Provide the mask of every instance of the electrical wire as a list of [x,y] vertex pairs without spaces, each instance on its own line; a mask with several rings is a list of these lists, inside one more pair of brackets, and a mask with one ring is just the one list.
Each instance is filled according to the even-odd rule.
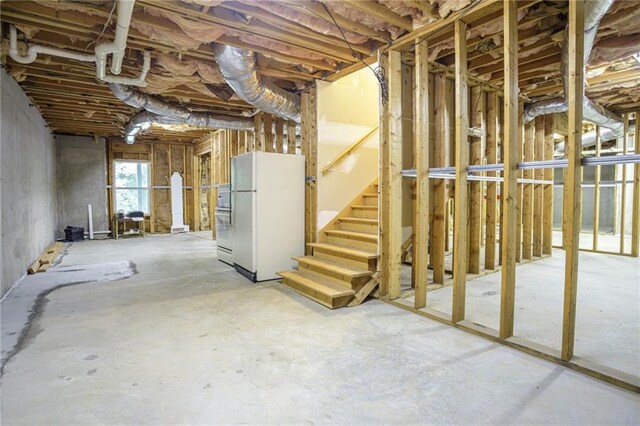
[[111,10],[106,22],[104,25],[102,30],[100,34],[96,39],[89,43],[86,47],[86,49],[90,47],[92,45],[99,41],[104,34],[110,22],[116,7],[117,3],[115,0]]
[[374,70],[370,65],[363,61],[360,57],[355,51],[345,35],[342,29],[338,24],[333,15],[329,9],[324,3],[325,2],[320,1],[320,3],[324,9],[328,14],[332,20],[335,26],[337,27],[346,43],[351,51],[353,57],[358,60],[368,68],[370,69],[378,81],[379,82],[382,104],[386,104],[388,101],[388,87],[385,76],[385,71],[383,67],[379,65]]
[[325,19],[325,17],[310,9],[307,9],[304,5],[290,4],[302,8],[311,12],[320,18],[336,26],[345,42],[349,48],[353,57],[372,71],[379,83],[382,103],[385,104],[388,102],[388,87],[385,75],[385,71],[382,66],[378,65],[375,69],[361,59],[348,40],[343,30],[340,26],[327,6],[321,1],[319,2],[332,20]]

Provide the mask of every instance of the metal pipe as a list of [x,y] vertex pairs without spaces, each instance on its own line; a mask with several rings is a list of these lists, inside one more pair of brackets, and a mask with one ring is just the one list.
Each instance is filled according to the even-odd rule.
[[[560,113],[567,111],[568,107],[568,83],[569,79],[568,70],[568,47],[567,38],[568,26],[565,29],[565,43],[563,44],[561,60],[561,69],[564,80],[564,98],[556,98],[535,103],[526,108],[524,118],[525,123],[532,121],[536,116],[545,114]],[[614,0],[597,0],[585,2],[585,20],[584,55],[585,61],[584,66],[586,69],[587,61],[593,47],[599,24],[602,19],[610,7]],[[583,118],[599,126],[614,130],[616,130],[623,127],[622,119],[618,116],[610,111],[592,101],[585,95],[583,99]]]
[[263,81],[257,72],[255,53],[245,49],[220,44],[216,44],[214,48],[214,58],[225,80],[239,97],[258,109],[277,116],[300,123],[300,96],[286,91],[275,85]]
[[[624,131],[624,126],[614,130],[610,129],[600,129],[600,138],[601,142],[617,139],[623,137]],[[582,140],[582,147],[585,148],[593,146],[596,144],[596,131],[594,130],[583,134]],[[565,142],[561,142],[556,145],[555,150],[556,155],[564,153],[565,147]],[[635,123],[629,125],[629,133],[635,133]]]
[[145,111],[134,115],[124,128],[125,142],[128,144],[133,144],[137,136],[142,132],[150,128],[152,124],[177,125],[185,124],[195,127],[216,129],[249,130],[253,130],[253,121],[249,118],[202,112],[194,112],[189,114],[188,117],[174,117],[158,115]]

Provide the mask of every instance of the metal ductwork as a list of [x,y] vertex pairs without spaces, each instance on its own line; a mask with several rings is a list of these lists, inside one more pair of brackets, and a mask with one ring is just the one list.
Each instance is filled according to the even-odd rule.
[[[600,141],[604,142],[617,139],[624,137],[624,126],[616,129],[600,129]],[[591,147],[596,145],[596,138],[597,134],[595,129],[591,131],[583,134],[582,141],[582,147],[584,148]],[[565,149],[565,142],[561,142],[555,145],[555,154],[563,154]],[[634,124],[630,124],[629,129],[629,134],[634,133],[636,125]]]
[[146,110],[134,116],[124,128],[125,140],[128,144],[133,144],[137,135],[148,128],[153,124],[177,125],[182,124],[203,128],[242,130],[253,130],[253,120],[248,117],[241,117],[203,112],[193,112],[183,107],[170,105],[151,96],[137,91],[125,85],[113,83],[109,85],[112,92],[118,99],[131,106]]
[[214,57],[221,72],[226,81],[239,97],[259,110],[290,120],[300,123],[300,99],[299,95],[288,92],[270,83],[263,82],[256,69],[256,60],[254,52],[244,49],[220,44],[216,44],[214,48]]
[[[564,98],[556,98],[535,103],[526,108],[524,119],[525,123],[529,122],[539,115],[567,112],[568,106],[567,100],[568,96],[568,83],[569,79],[568,70],[568,44],[566,41],[568,38],[568,25],[565,31],[565,42],[563,46],[561,59],[562,73],[564,81]],[[584,67],[585,67],[593,47],[599,24],[614,0],[592,0],[585,2],[585,8]],[[608,128],[615,132],[621,132],[623,125],[622,119],[618,116],[601,106],[588,99],[585,94],[583,101],[583,118],[587,121],[591,122],[601,127]],[[591,139],[595,139],[595,135]]]

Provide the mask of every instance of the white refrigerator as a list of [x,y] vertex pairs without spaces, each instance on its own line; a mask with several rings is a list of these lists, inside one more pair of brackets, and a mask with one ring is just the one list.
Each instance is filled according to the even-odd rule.
[[232,158],[231,163],[231,184],[232,210],[231,241],[233,248],[232,258],[235,269],[253,282],[278,279],[277,272],[294,269],[296,263],[291,258],[304,255],[304,215],[305,161],[303,156],[260,152],[251,152]]

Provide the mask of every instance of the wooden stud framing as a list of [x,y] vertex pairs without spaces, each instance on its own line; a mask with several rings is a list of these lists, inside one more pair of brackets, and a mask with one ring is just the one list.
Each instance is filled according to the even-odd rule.
[[415,99],[414,134],[415,150],[414,154],[416,173],[416,192],[414,224],[413,257],[412,261],[415,268],[415,309],[426,307],[428,273],[429,201],[429,180],[428,176],[430,140],[429,133],[430,129],[429,116],[429,86],[428,63],[428,51],[427,44],[417,42],[415,48]]
[[387,118],[388,122],[386,128],[388,135],[382,139],[383,143],[382,150],[386,151],[381,157],[383,161],[382,166],[383,180],[381,189],[382,201],[381,210],[387,212],[382,217],[381,230],[383,234],[381,249],[381,263],[382,275],[386,281],[385,285],[389,299],[395,299],[400,296],[401,284],[401,235],[402,219],[401,215],[402,205],[402,124],[402,72],[401,53],[390,49],[388,56],[388,88],[389,94]]
[[[521,186],[523,186],[522,205],[522,258],[529,260],[532,258],[533,231],[533,192],[534,188],[532,183],[526,183]],[[524,161],[534,161],[534,147],[535,125],[533,121],[525,125],[524,152]],[[534,175],[534,170],[523,170],[523,177],[526,179],[532,179]]]
[[[640,253],[640,176],[640,164],[635,163],[634,168],[633,191],[632,210],[632,224],[631,247],[631,256],[638,257]],[[635,112],[635,124],[636,122],[634,143],[635,147],[635,153],[640,155],[640,131],[639,126],[640,110]]]
[[[383,102],[381,98],[379,111],[380,117],[380,128],[379,151],[380,160],[379,165],[379,207],[378,211],[379,227],[378,235],[379,239],[378,247],[379,253],[379,258],[378,267],[380,275],[380,296],[385,299],[389,294],[389,269],[386,265],[388,264],[389,242],[389,210],[385,208],[390,202],[390,176],[388,172],[391,151],[389,143],[389,102]],[[385,55],[379,52],[379,63],[382,68],[389,69],[389,54]]]
[[[626,214],[627,172],[627,165],[625,164],[620,165],[622,175],[621,180],[621,192],[620,215],[620,245],[619,252],[624,255],[625,251],[625,236]],[[622,142],[622,153],[623,155],[627,154],[628,147],[629,127],[629,113],[624,113],[624,128]]]
[[[433,283],[443,284],[445,276],[445,260],[446,242],[448,238],[447,220],[447,180],[438,178],[435,183],[433,204],[434,204],[432,239],[431,249],[432,253]],[[438,73],[435,77],[434,131],[435,135],[434,152],[434,167],[447,167],[447,151],[451,143],[449,115],[447,108],[449,104],[446,99],[450,96],[449,85],[445,73]]]
[[[307,179],[305,185],[305,244],[316,242],[317,236],[317,186],[316,182],[317,170],[317,107],[316,88],[312,87],[308,92],[304,92],[301,97],[301,116],[302,120],[301,125],[302,132],[301,145],[301,151],[305,158],[305,174]],[[311,248],[306,245],[306,253],[311,255]]]
[[[542,251],[544,255],[552,255],[553,225],[553,207],[554,189],[553,184],[548,184],[544,186],[543,195],[543,232]],[[544,145],[544,159],[549,160],[553,159],[554,151],[554,140],[553,136],[554,120],[554,115],[545,116]],[[553,169],[548,168],[544,170],[544,180],[553,181]]]
[[275,152],[280,153],[284,153],[284,131],[285,121],[280,118],[276,118],[275,123],[275,133],[276,137],[275,144]]
[[452,321],[456,323],[465,319],[465,299],[468,245],[468,204],[467,183],[469,154],[468,143],[468,133],[469,121],[467,71],[466,23],[460,20],[455,22],[455,79],[456,111],[455,128],[456,136],[455,141],[456,145],[455,160],[455,193],[453,271]]
[[[482,231],[482,220],[483,190],[484,182],[480,181],[469,181],[469,196],[468,251],[469,255],[468,262],[468,272],[472,274],[478,274],[480,271],[480,262]],[[480,86],[476,86],[472,90],[471,102],[472,110],[472,119],[471,126],[475,128],[480,128],[484,134],[480,137],[474,137],[468,138],[469,142],[469,164],[478,165],[482,163],[483,149],[485,142],[486,123],[485,125],[485,94]]]
[[263,113],[259,113],[254,116],[254,149],[257,151],[265,151],[265,143],[263,129]]
[[518,116],[518,75],[517,52],[518,47],[517,32],[517,0],[504,0],[504,7],[504,120],[503,127],[504,131],[503,148],[504,178],[503,187],[504,191],[501,195],[501,201],[503,213],[501,232],[502,250],[500,327],[499,336],[502,340],[513,336],[515,295],[515,284],[516,274],[515,270],[517,242],[516,235],[517,227],[516,206],[518,194],[517,180],[518,146],[519,137]]
[[[543,208],[544,188],[542,184],[535,184],[533,188],[533,210],[532,255],[536,257],[542,256],[543,222]],[[542,161],[544,158],[545,120],[545,116],[538,116],[535,121],[534,155],[535,161]],[[534,170],[534,178],[537,180],[543,180],[544,176],[544,169]]]
[[264,120],[263,126],[264,132],[264,142],[265,146],[264,151],[267,152],[274,152],[273,128],[273,123],[272,116],[268,114],[264,114],[263,120]]
[[[522,245],[523,227],[522,223],[523,219],[523,185],[520,183],[517,184],[516,205],[516,212],[517,222],[516,237],[515,258],[517,263],[521,261],[522,253]],[[518,151],[517,156],[517,160],[518,162],[522,161],[522,155],[524,140],[523,105],[522,100],[518,104],[518,133],[516,147]],[[520,170],[516,172],[518,178],[522,178],[524,173]]]
[[568,161],[568,166],[566,170],[564,187],[566,204],[563,214],[563,220],[567,233],[565,251],[565,278],[561,358],[566,361],[572,358],[574,350],[578,267],[579,241],[581,209],[580,199],[581,189],[581,159],[582,119],[584,84],[584,3],[577,1],[569,2],[568,47],[568,62],[569,71],[568,94],[568,139],[565,150]]
[[[594,172],[595,172],[594,181],[594,189],[593,202],[594,206],[593,215],[593,232],[592,249],[596,252],[598,249],[599,231],[600,213],[600,192],[601,170],[601,166],[596,166]],[[596,125],[596,139],[595,144],[596,157],[600,157],[601,153],[601,148],[600,127]]]
[[[496,266],[496,241],[497,192],[498,182],[487,182],[486,197],[486,223],[485,246],[485,269],[490,270],[494,270]],[[489,93],[487,96],[487,106],[486,110],[487,114],[486,150],[487,164],[495,164],[498,162],[497,149],[499,118],[498,110],[500,102],[497,93]],[[490,172],[489,176],[495,177],[498,176],[498,172]]]
[[296,155],[296,123],[293,121],[288,121],[287,124],[287,154],[291,154]]

